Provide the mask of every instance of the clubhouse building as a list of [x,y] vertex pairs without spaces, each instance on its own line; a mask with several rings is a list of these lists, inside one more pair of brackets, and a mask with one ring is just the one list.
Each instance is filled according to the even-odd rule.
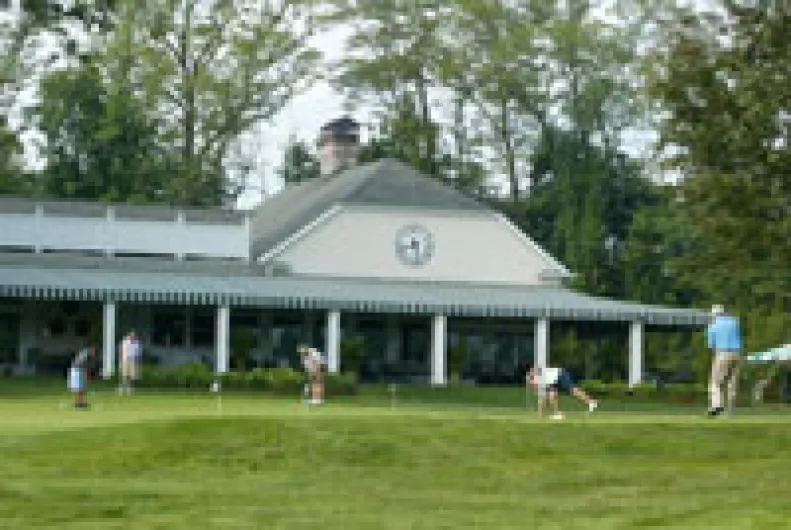
[[142,339],[146,362],[169,364],[203,361],[222,374],[234,366],[235,352],[245,350],[255,366],[295,362],[295,346],[304,341],[323,349],[332,372],[344,367],[344,352],[365,351],[360,369],[375,378],[402,377],[444,386],[449,378],[448,356],[460,347],[480,365],[506,372],[529,360],[545,365],[550,357],[550,329],[554,321],[620,322],[628,328],[628,380],[637,384],[643,375],[643,344],[646,327],[697,327],[708,323],[708,315],[700,311],[646,305],[585,295],[565,287],[572,273],[502,215],[481,202],[391,159],[357,165],[358,125],[345,117],[322,127],[321,177],[285,189],[251,211],[195,210],[158,205],[134,205],[0,197],[0,373],[28,374],[50,362],[59,369],[75,349],[89,344],[101,351],[103,376],[110,377],[116,369],[119,340],[131,329]]

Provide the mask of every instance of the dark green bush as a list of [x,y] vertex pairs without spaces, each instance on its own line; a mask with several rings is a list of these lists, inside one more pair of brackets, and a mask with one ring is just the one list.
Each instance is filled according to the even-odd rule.
[[[159,366],[143,365],[141,372],[141,377],[138,386],[147,388],[166,389],[209,389],[215,381],[219,381],[223,391],[261,391],[281,395],[300,395],[305,381],[305,374],[288,368],[257,368],[247,371],[229,372],[218,377],[209,368],[201,363],[173,366]],[[326,395],[347,395],[356,393],[357,388],[356,379],[347,375],[326,374],[325,379]]]
[[651,383],[638,384],[630,390],[627,383],[621,382],[605,383],[594,380],[580,381],[580,387],[587,392],[595,396],[605,398],[621,398],[639,402],[695,403],[704,402],[707,398],[707,389],[705,385],[691,383],[658,385]]

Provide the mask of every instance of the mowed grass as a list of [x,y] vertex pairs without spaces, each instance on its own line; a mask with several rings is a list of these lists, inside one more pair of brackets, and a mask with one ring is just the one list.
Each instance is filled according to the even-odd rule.
[[92,398],[100,408],[81,413],[66,407],[68,396],[3,397],[0,403],[0,528],[280,529],[601,528],[675,527],[680,528],[787,528],[791,515],[791,418],[784,414],[739,416],[711,420],[696,413],[661,415],[602,411],[592,416],[569,407],[565,422],[537,421],[534,411],[521,409],[344,402],[311,409],[291,400],[246,396],[172,395],[143,394],[124,399],[105,392]]

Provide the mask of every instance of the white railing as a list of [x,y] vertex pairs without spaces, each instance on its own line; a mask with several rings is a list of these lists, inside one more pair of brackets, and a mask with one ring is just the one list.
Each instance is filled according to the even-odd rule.
[[171,256],[178,259],[190,256],[249,260],[249,218],[245,213],[216,210],[182,210],[153,206],[107,205],[100,203],[36,202],[25,199],[14,200],[4,199],[0,201],[0,247],[30,250],[36,252],[57,251],[94,252],[109,255],[124,255],[131,254]]

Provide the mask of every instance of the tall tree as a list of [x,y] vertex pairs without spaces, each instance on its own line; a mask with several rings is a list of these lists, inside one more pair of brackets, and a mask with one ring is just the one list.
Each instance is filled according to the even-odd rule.
[[307,7],[294,2],[262,3],[251,0],[151,0],[142,11],[134,0],[124,0],[119,9],[120,16],[106,54],[110,77],[115,83],[113,90],[121,91],[124,85],[141,99],[159,128],[161,144],[178,155],[164,194],[172,203],[194,205],[217,204],[236,195],[245,183],[232,178],[229,168],[235,143],[254,123],[270,118],[304,87],[313,75],[317,54],[306,45],[312,31]]
[[168,183],[170,166],[167,162],[167,153],[159,146],[156,125],[148,120],[146,110],[139,101],[127,93],[110,93],[95,55],[85,55],[80,66],[53,72],[43,79],[41,85],[41,102],[37,109],[38,124],[46,138],[46,167],[36,180],[36,191],[48,196],[119,201],[160,201]]
[[669,162],[684,173],[682,206],[688,221],[687,230],[692,245],[677,264],[685,284],[702,293],[701,302],[722,302],[740,311],[747,319],[746,328],[762,331],[748,336],[748,346],[762,347],[786,340],[791,324],[791,245],[791,142],[791,76],[788,65],[791,60],[791,17],[781,3],[765,2],[746,7],[744,3],[723,1],[724,18],[682,19],[669,31],[667,50],[655,58],[650,87],[666,114],[661,131],[663,145],[674,147],[678,155]]
[[21,193],[26,193],[28,184],[21,169],[20,159],[21,149],[17,136],[11,131],[0,121],[0,194]]
[[349,98],[356,101],[367,99],[380,109],[378,149],[403,160],[426,174],[440,178],[442,156],[436,111],[432,103],[431,91],[439,86],[438,69],[444,54],[444,25],[450,6],[436,3],[402,2],[375,2],[356,0],[338,0],[333,3],[340,8],[327,19],[331,24],[344,23],[354,25],[355,31],[348,43],[350,54],[334,81],[346,91]]
[[307,181],[315,178],[320,175],[320,163],[318,158],[306,143],[295,138],[291,137],[285,150],[282,164],[278,171],[285,184],[295,184]]

